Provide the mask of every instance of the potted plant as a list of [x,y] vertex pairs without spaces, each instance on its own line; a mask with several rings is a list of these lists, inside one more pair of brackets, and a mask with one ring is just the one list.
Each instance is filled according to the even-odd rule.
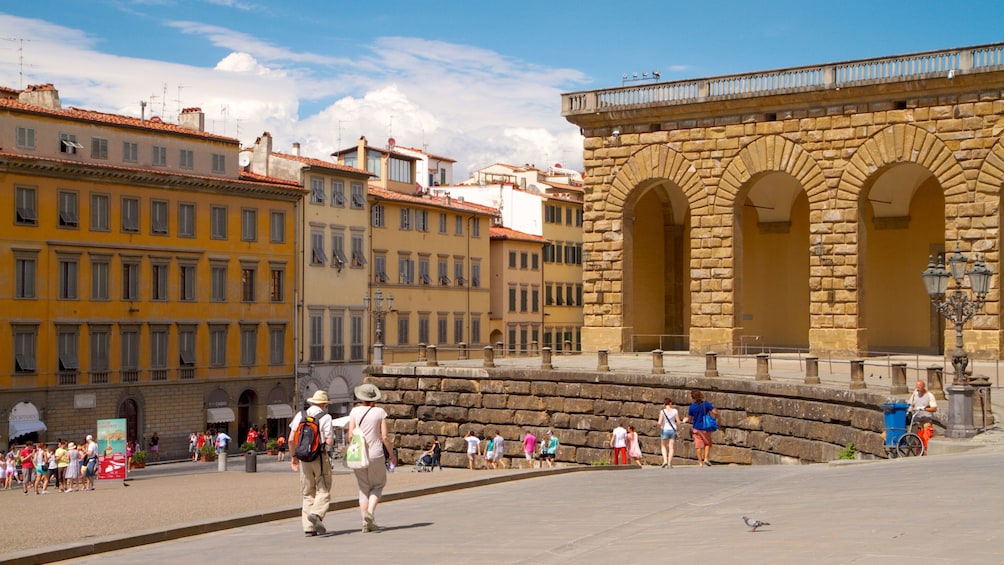
[[200,461],[206,462],[215,460],[216,455],[215,448],[211,445],[207,443],[200,450]]
[[145,468],[145,466],[147,459],[147,452],[144,450],[139,450],[131,454],[130,468],[135,469]]
[[278,443],[277,439],[270,439],[266,444],[266,450],[268,455],[276,455],[278,452]]
[[256,450],[256,444],[253,442],[245,442],[240,445],[240,449],[242,453],[246,456],[247,452],[250,451]]

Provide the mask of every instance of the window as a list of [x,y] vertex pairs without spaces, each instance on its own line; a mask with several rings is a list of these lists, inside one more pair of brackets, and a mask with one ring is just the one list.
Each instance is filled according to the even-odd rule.
[[437,322],[437,333],[438,343],[443,344],[448,343],[448,336],[447,332],[448,322],[446,314],[440,313]]
[[476,262],[472,262],[471,267],[471,286],[474,288],[480,288],[480,263]]
[[423,232],[429,232],[428,219],[428,211],[423,209],[415,210],[415,221],[416,231]]
[[462,343],[464,340],[463,334],[464,320],[462,315],[458,314],[454,316],[454,343]]
[[37,225],[37,212],[36,189],[32,187],[17,186],[15,190],[15,194],[16,224]]
[[480,237],[480,218],[474,217],[472,220],[472,237]]
[[242,241],[257,241],[257,209],[246,209],[242,209]]
[[552,291],[552,287],[550,283],[546,283],[544,288],[545,292],[545,305],[549,306],[554,304]]
[[27,257],[15,257],[15,298],[19,298],[26,299],[35,298],[36,274],[36,259]]
[[91,158],[96,159],[108,159],[108,139],[93,137],[91,140]]
[[192,264],[179,264],[179,301],[195,301],[196,293],[196,265]]
[[400,226],[399,226],[401,230],[410,230],[412,226],[412,222],[411,209],[407,208],[402,208],[400,211]]
[[194,154],[192,150],[181,149],[179,152],[179,167],[183,169],[194,169]]
[[284,363],[285,351],[285,326],[278,325],[274,325],[269,327],[269,362],[273,365],[280,365]]
[[344,338],[344,318],[342,313],[332,313],[331,318],[331,336],[330,359],[334,361],[343,361],[345,357]]
[[244,266],[242,269],[241,289],[242,287],[242,302],[255,302],[255,281],[256,269],[253,267],[248,267]]
[[419,282],[423,285],[429,285],[432,283],[432,279],[430,275],[430,266],[428,257],[419,257]]
[[344,252],[344,233],[334,233],[332,236],[332,252],[334,260],[333,266],[340,268],[348,263],[347,257]]
[[510,327],[508,333],[508,345],[507,349],[510,354],[514,354],[516,350],[516,330],[514,327]]
[[[89,329],[90,339],[90,358],[91,380],[92,385],[99,380],[95,373],[104,373],[108,371],[110,355],[109,356],[110,333],[109,329],[104,326],[99,327],[92,327]],[[107,380],[107,374],[103,376]]]
[[211,239],[227,239],[227,211],[226,207],[220,206],[211,206]]
[[398,345],[407,345],[409,342],[409,319],[407,314],[401,313],[398,316]]
[[110,263],[108,257],[93,257],[91,260],[91,300],[106,300],[110,299],[109,286]]
[[152,147],[152,165],[157,166],[167,166],[167,148],[162,146],[156,146],[156,145]]
[[180,326],[178,332],[179,361],[181,367],[193,367],[196,363],[196,326]]
[[168,264],[156,263],[151,265],[151,294],[150,299],[156,301],[163,301],[167,300]]
[[77,299],[78,275],[78,261],[75,259],[59,259],[59,299]]
[[133,142],[123,141],[123,162],[129,162],[134,163],[138,161],[138,144]]
[[385,208],[382,204],[377,204],[372,207],[371,212],[371,225],[374,227],[385,227],[386,220],[385,215]]
[[139,198],[123,197],[121,201],[122,208],[121,213],[121,228],[123,232],[139,232]]
[[227,325],[210,325],[210,366],[219,367],[225,366],[226,362],[227,344]]
[[576,304],[582,307],[583,303],[582,299],[583,289],[583,284],[577,284],[575,289],[576,293]]
[[311,191],[311,204],[324,204],[326,200],[324,185],[324,179],[317,177],[310,177]]
[[365,205],[365,199],[363,191],[363,183],[351,183],[351,207],[354,209],[363,209]]
[[531,291],[531,311],[537,313],[535,312],[539,312],[539,289],[535,286]]
[[[444,286],[448,286],[451,282],[451,281],[448,275],[448,264],[446,260],[440,259],[438,263],[438,276],[439,284]],[[440,343],[445,343],[445,340],[441,340]]]
[[180,203],[178,211],[178,235],[181,237],[195,237],[195,221],[196,211],[195,204],[189,203]]
[[567,305],[572,306],[576,305],[574,300],[573,289],[573,284],[566,284],[566,299]]
[[549,204],[545,204],[545,217],[544,219],[545,223],[555,223],[556,215],[558,218],[559,223],[560,221],[560,216],[556,213],[557,208],[553,205]]
[[455,261],[454,266],[454,278],[456,282],[457,286],[463,286],[466,284],[466,280],[463,275],[464,271],[464,266],[463,261]]
[[331,186],[332,196],[331,205],[340,207],[344,206],[346,199],[344,192],[344,182],[339,180],[331,180]]
[[272,211],[270,215],[270,243],[285,243],[285,213],[282,211]]
[[61,227],[77,228],[79,226],[78,209],[78,196],[76,192],[68,191],[58,191],[58,198],[59,215],[58,224]]
[[439,213],[439,234],[443,234],[447,233],[447,213]]
[[429,337],[429,319],[428,315],[419,315],[418,322],[418,342],[421,344],[430,344]]
[[509,268],[514,269],[516,268],[516,252],[514,251],[509,251],[508,254],[508,260]]
[[521,252],[520,255],[520,269],[524,269],[524,270],[528,268],[528,253],[526,252]]
[[552,243],[545,243],[543,249],[543,261],[546,263],[550,263],[554,261],[554,247]]
[[455,235],[463,235],[464,232],[463,227],[463,218],[459,215],[455,217]]
[[516,312],[516,300],[517,292],[515,287],[510,287],[508,290],[508,312]]
[[327,263],[327,257],[325,253],[323,244],[324,236],[323,232],[319,231],[311,231],[311,248],[312,252],[311,257],[311,265],[323,265]]
[[35,138],[35,128],[20,127],[16,127],[16,146],[23,149],[35,149],[36,145]]
[[564,301],[562,292],[563,286],[560,284],[555,284],[555,303],[560,306],[564,305]]
[[399,260],[399,284],[413,284],[414,280],[414,261],[407,257],[401,257]]
[[35,373],[36,369],[36,356],[37,326],[13,326],[14,348],[14,373],[26,374]]
[[166,380],[166,371],[161,371],[159,376],[162,378],[157,378],[158,369],[162,370],[167,368],[168,360],[168,355],[167,351],[168,343],[168,327],[160,326],[151,327],[150,336],[150,366],[152,370],[153,380]]
[[221,154],[212,154],[212,169],[211,169],[213,173],[226,173],[226,160],[225,155]]
[[[75,373],[79,370],[78,347],[79,337],[77,329],[74,325],[73,327],[57,327],[58,369],[61,372],[70,372]],[[77,384],[74,382],[70,383],[60,382],[60,384]],[[74,379],[76,375],[72,375]]]
[[92,194],[90,198],[91,205],[90,208],[90,229],[93,231],[110,231],[110,207],[109,196],[105,194]]
[[539,268],[539,254],[537,253],[532,253],[531,256],[531,269],[534,270],[538,270]]
[[352,314],[350,318],[350,354],[351,360],[356,361],[363,359],[363,316],[360,314]]
[[168,234],[168,202],[160,200],[151,200],[151,232],[154,234]]
[[84,146],[77,142],[76,135],[72,134],[60,133],[60,143],[59,147],[60,153],[69,154],[76,154],[78,150],[82,150]]
[[481,342],[480,336],[481,330],[481,322],[480,318],[472,315],[471,324],[471,343],[476,344]]
[[223,265],[212,265],[211,270],[211,300],[214,302],[225,302],[227,298],[226,288],[227,284],[227,268]]
[[393,157],[388,158],[388,173],[389,179],[396,182],[409,183],[409,184],[413,182],[412,168],[412,162],[407,160]]
[[367,261],[363,249],[363,234],[352,233],[351,237],[352,255],[352,267],[362,267],[367,264]]
[[310,314],[310,346],[309,353],[311,361],[324,361],[323,331],[323,314]]
[[270,300],[273,302],[284,302],[284,269],[278,268],[271,268]]
[[243,325],[240,330],[241,344],[241,365],[246,366],[256,365],[256,352],[258,328],[254,325]]
[[122,296],[123,300],[133,301],[139,299],[139,262],[123,262],[122,289]]
[[527,351],[527,342],[528,332],[526,326],[521,326],[520,331],[520,352],[525,355]]
[[572,208],[565,208],[565,224],[568,225],[572,225],[573,221],[572,218],[573,212]]
[[520,312],[526,312],[528,309],[528,292],[526,288],[520,288]]
[[121,342],[120,364],[123,382],[133,382],[138,381],[140,332],[138,327],[126,327],[121,330],[120,338]]
[[583,210],[579,209],[577,210],[576,211],[576,218],[575,225],[580,228],[583,224],[583,219],[584,215]]
[[377,282],[385,283],[390,279],[386,273],[386,257],[381,255],[375,256],[374,271],[374,277]]

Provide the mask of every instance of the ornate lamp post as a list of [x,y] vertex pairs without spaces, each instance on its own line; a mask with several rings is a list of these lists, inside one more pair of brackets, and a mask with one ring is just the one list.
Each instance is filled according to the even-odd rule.
[[383,365],[383,327],[386,314],[392,310],[393,299],[393,295],[388,295],[386,299],[386,308],[384,308],[384,297],[381,289],[376,289],[372,302],[368,294],[364,295],[363,300],[365,309],[371,313],[375,322],[375,339],[373,347],[373,365]]
[[[946,437],[967,438],[976,435],[977,431],[973,424],[973,390],[964,374],[970,360],[963,346],[963,327],[983,306],[989,289],[992,273],[978,257],[969,272],[965,272],[969,259],[959,250],[958,243],[955,251],[948,259],[948,270],[940,259],[936,267],[932,258],[922,276],[927,291],[939,313],[955,326],[956,342],[951,358],[955,373],[952,385],[947,388],[949,400],[949,410]],[[962,289],[963,278],[968,274],[972,296]],[[955,289],[947,295],[949,279],[955,280]]]

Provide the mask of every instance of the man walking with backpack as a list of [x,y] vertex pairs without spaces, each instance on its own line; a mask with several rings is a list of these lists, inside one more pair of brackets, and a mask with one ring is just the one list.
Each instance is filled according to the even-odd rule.
[[293,471],[299,470],[301,487],[303,498],[301,519],[306,537],[311,537],[327,533],[322,521],[329,507],[332,478],[331,462],[326,453],[333,444],[332,418],[327,412],[328,397],[325,391],[319,389],[307,401],[309,407],[295,415],[290,425],[291,467]]

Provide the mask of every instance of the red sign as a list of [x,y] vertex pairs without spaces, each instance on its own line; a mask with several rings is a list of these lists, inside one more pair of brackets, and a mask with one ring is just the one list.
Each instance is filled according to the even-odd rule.
[[100,455],[98,459],[99,467],[99,479],[104,480],[125,480],[126,476],[126,458],[124,454],[115,452],[110,455]]

